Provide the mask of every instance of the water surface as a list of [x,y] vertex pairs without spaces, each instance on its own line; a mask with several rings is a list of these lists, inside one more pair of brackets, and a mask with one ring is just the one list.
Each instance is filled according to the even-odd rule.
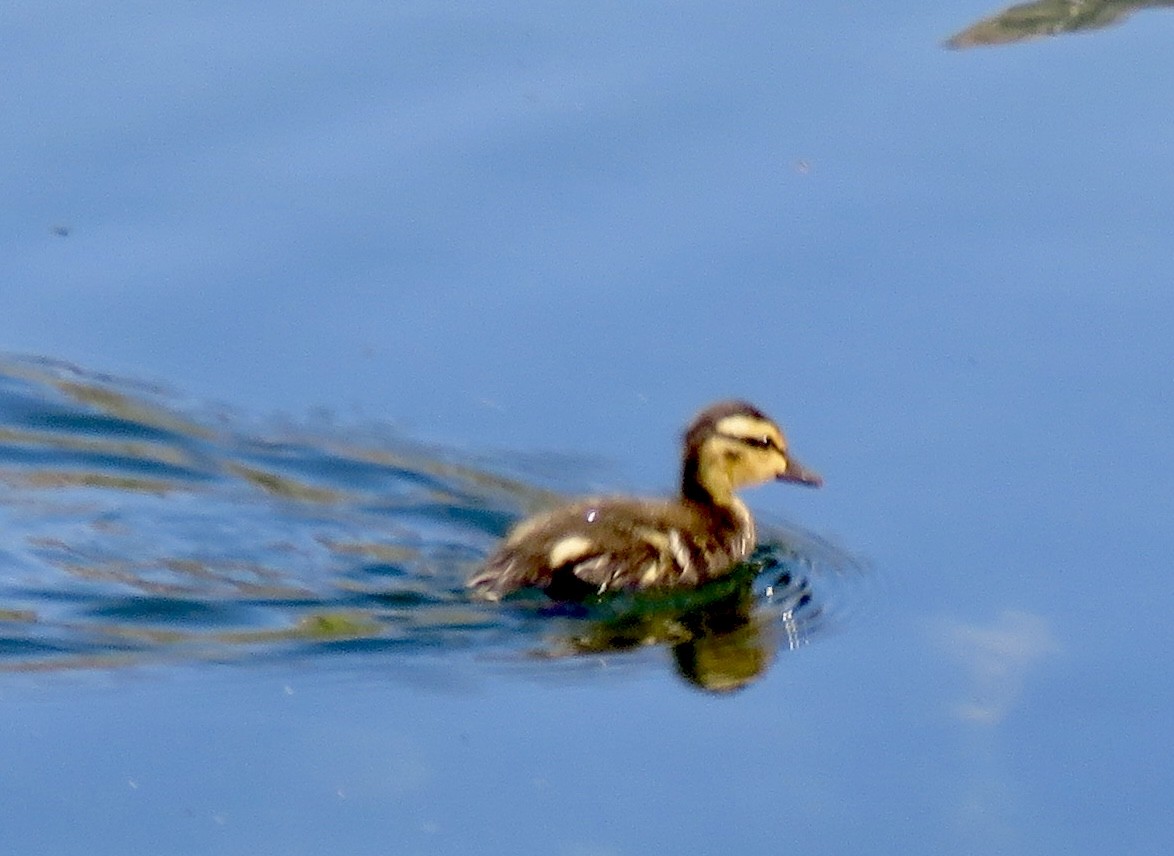
[[[1137,3],[1033,4],[1001,19],[997,34],[1054,34],[959,52],[942,41],[1001,12],[1001,3],[781,6],[777,4],[303,3],[98,8],[63,0],[5,8],[0,189],[0,353],[36,355],[5,366],[0,393],[0,702],[4,709],[1,851],[47,853],[632,853],[1168,854],[1174,688],[1170,670],[1174,489],[1170,223],[1174,221],[1172,14]],[[818,570],[823,540],[868,559],[866,584],[792,568],[822,611],[805,644],[788,651],[787,597],[769,617],[771,664],[739,692],[697,692],[668,644],[600,656],[576,617],[467,604],[458,582],[512,520],[555,494],[672,488],[680,427],[704,403],[737,395],[781,419],[797,454],[827,479],[820,492],[767,487],[747,497],[764,520],[795,521]],[[682,630],[653,610],[646,626],[611,628],[610,640]],[[761,648],[735,635],[728,660],[750,673]]]

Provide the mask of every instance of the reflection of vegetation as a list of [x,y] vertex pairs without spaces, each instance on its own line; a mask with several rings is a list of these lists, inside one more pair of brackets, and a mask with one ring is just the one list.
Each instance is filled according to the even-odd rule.
[[0,608],[0,622],[9,622],[32,623],[37,620],[36,613],[31,610],[17,610]]
[[586,628],[561,636],[542,655],[549,657],[595,655],[652,646],[669,646],[678,674],[691,684],[709,692],[726,692],[743,688],[763,675],[781,641],[793,648],[806,640],[795,611],[809,611],[804,622],[818,617],[818,610],[804,610],[811,602],[806,580],[795,580],[787,571],[776,572],[770,603],[754,589],[762,571],[775,563],[769,557],[764,561],[748,562],[735,573],[695,591],[656,596],[643,595],[623,596],[603,602],[604,614],[588,609]]
[[315,487],[301,483],[289,477],[239,464],[229,464],[228,469],[250,483],[272,494],[283,498],[307,502],[326,504],[341,501],[344,497],[337,492]]
[[1174,0],[1037,0],[1035,2],[1012,6],[992,17],[980,21],[947,40],[945,46],[958,49],[977,46],[1003,44],[1066,33],[1099,29],[1122,21],[1139,9],[1174,6]]
[[76,473],[36,471],[26,475],[24,481],[27,486],[38,488],[55,488],[86,487],[135,492],[163,496],[174,488],[170,482],[154,479],[146,479],[91,472]]
[[[78,401],[131,423],[147,426],[163,431],[200,438],[210,438],[210,432],[192,422],[138,400],[89,380],[69,380],[58,378],[54,382],[61,392]],[[110,382],[110,378],[98,379]]]
[[381,625],[371,617],[361,613],[325,612],[304,617],[294,627],[276,630],[237,632],[217,635],[221,641],[237,644],[254,644],[296,640],[309,641],[320,641],[347,640],[377,636],[381,631]]
[[[34,455],[45,464],[5,471],[0,455],[0,479],[36,487],[98,487],[158,494],[169,491],[187,492],[208,487],[209,482],[236,478],[273,496],[314,505],[343,505],[369,499],[405,496],[412,502],[482,503],[486,498],[507,499],[527,512],[543,507],[555,499],[555,494],[428,449],[402,442],[393,444],[378,436],[376,448],[342,440],[339,436],[307,435],[298,442],[275,442],[257,437],[239,436],[212,421],[176,412],[160,390],[86,372],[67,363],[0,358],[0,379],[9,378],[24,383],[22,393],[33,407],[22,406],[14,423],[0,425],[0,453],[7,447]],[[378,487],[347,483],[346,476],[354,472]]]
[[17,662],[0,664],[0,671],[38,671],[47,669],[108,668],[114,665],[133,665],[147,659],[209,657],[222,660],[283,644],[300,643],[310,645],[378,637],[385,629],[374,618],[359,612],[320,612],[303,617],[292,626],[272,629],[214,631],[173,626],[155,627],[124,623],[106,623],[91,629],[108,640],[107,648],[123,649],[123,653],[114,660],[108,655],[87,653],[49,658],[27,658]]

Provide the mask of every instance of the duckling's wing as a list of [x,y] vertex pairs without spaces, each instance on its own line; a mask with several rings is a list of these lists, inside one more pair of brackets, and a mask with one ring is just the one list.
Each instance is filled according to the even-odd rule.
[[634,501],[612,500],[582,503],[559,509],[521,524],[468,584],[481,596],[495,600],[524,587],[540,587],[557,600],[573,600],[610,591],[655,586],[679,579],[692,568],[688,547],[675,527],[673,506]]
[[625,530],[596,527],[591,533],[565,536],[553,544],[547,556],[549,582],[544,586],[549,596],[557,600],[575,600],[608,592],[654,585],[664,578],[667,570],[663,556],[654,543]]

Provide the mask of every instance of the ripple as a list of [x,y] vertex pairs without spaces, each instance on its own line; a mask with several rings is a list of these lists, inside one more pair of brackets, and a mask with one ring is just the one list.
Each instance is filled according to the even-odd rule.
[[[777,651],[801,646],[827,627],[864,573],[851,557],[816,536],[781,524],[763,526],[764,546],[736,573],[704,589],[670,596],[623,598],[588,608],[553,607],[542,598],[521,598],[503,606],[470,602],[463,581],[516,519],[558,497],[552,474],[587,472],[587,465],[559,456],[485,460],[410,441],[382,428],[353,429],[327,423],[274,425],[183,405],[166,391],[51,361],[0,357],[0,666],[0,670],[113,667],[178,659],[365,658],[468,650],[514,665],[599,660],[639,649],[666,649],[681,677],[713,691],[737,688],[762,673]],[[517,474],[542,471],[543,488]]]

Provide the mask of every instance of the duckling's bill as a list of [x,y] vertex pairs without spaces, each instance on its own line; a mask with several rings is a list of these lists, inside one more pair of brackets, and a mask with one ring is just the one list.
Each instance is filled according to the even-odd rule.
[[823,479],[818,473],[805,467],[793,458],[788,457],[786,467],[783,473],[777,476],[776,480],[796,483],[817,488],[823,486]]

